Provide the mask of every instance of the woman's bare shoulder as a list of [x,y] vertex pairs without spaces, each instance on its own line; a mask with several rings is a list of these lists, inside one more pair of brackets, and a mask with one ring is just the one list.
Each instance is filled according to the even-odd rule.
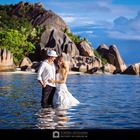
[[65,61],[64,60],[64,64],[67,70],[69,70],[69,62]]

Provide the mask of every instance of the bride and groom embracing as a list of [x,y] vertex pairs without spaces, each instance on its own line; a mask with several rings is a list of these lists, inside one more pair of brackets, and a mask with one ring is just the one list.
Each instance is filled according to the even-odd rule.
[[[69,70],[68,64],[64,61],[63,56],[57,56],[56,52],[54,50],[50,50],[47,52],[47,56],[46,60],[43,61],[38,71],[37,78],[42,87],[42,92],[41,107],[44,108],[52,107],[57,108],[61,108],[66,109],[72,106],[79,104],[79,101],[74,97],[72,95],[68,90],[66,84],[67,77]],[[54,62],[55,60],[56,64]]]

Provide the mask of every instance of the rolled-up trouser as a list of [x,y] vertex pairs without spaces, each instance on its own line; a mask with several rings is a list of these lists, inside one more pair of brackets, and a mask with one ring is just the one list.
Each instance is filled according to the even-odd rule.
[[47,84],[45,88],[42,88],[42,93],[41,106],[43,108],[51,107],[52,106],[53,108],[53,98],[56,88],[57,87],[52,87],[48,85]]

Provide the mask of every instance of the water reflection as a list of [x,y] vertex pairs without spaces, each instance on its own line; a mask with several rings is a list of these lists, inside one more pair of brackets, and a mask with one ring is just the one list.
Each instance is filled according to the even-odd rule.
[[73,75],[69,76],[68,83],[68,87],[70,91],[80,102],[79,106],[72,107],[67,110],[59,110],[51,108],[47,109],[40,109],[41,89],[36,79],[36,75],[24,75],[20,74],[2,75],[0,73],[0,128],[3,129],[37,129],[35,128],[42,129],[100,129],[140,129],[140,80],[140,76],[111,75],[113,76],[97,76],[87,75],[83,76],[77,75]]
[[38,122],[36,126],[37,128],[42,129],[61,129],[61,128],[63,129],[68,128],[67,122],[69,121],[69,117],[67,115],[67,109],[55,108],[56,109],[52,108],[42,108],[42,110],[41,108],[37,114],[36,114],[38,117]]

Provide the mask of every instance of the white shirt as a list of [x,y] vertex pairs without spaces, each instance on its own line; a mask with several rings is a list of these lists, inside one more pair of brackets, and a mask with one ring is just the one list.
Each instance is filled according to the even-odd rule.
[[51,85],[49,86],[55,87],[55,84],[51,83],[48,82],[49,79],[51,79],[55,80],[55,75],[56,69],[54,63],[51,64],[50,65],[46,59],[45,61],[43,61],[38,71],[37,75],[37,79],[44,82],[46,85]]

